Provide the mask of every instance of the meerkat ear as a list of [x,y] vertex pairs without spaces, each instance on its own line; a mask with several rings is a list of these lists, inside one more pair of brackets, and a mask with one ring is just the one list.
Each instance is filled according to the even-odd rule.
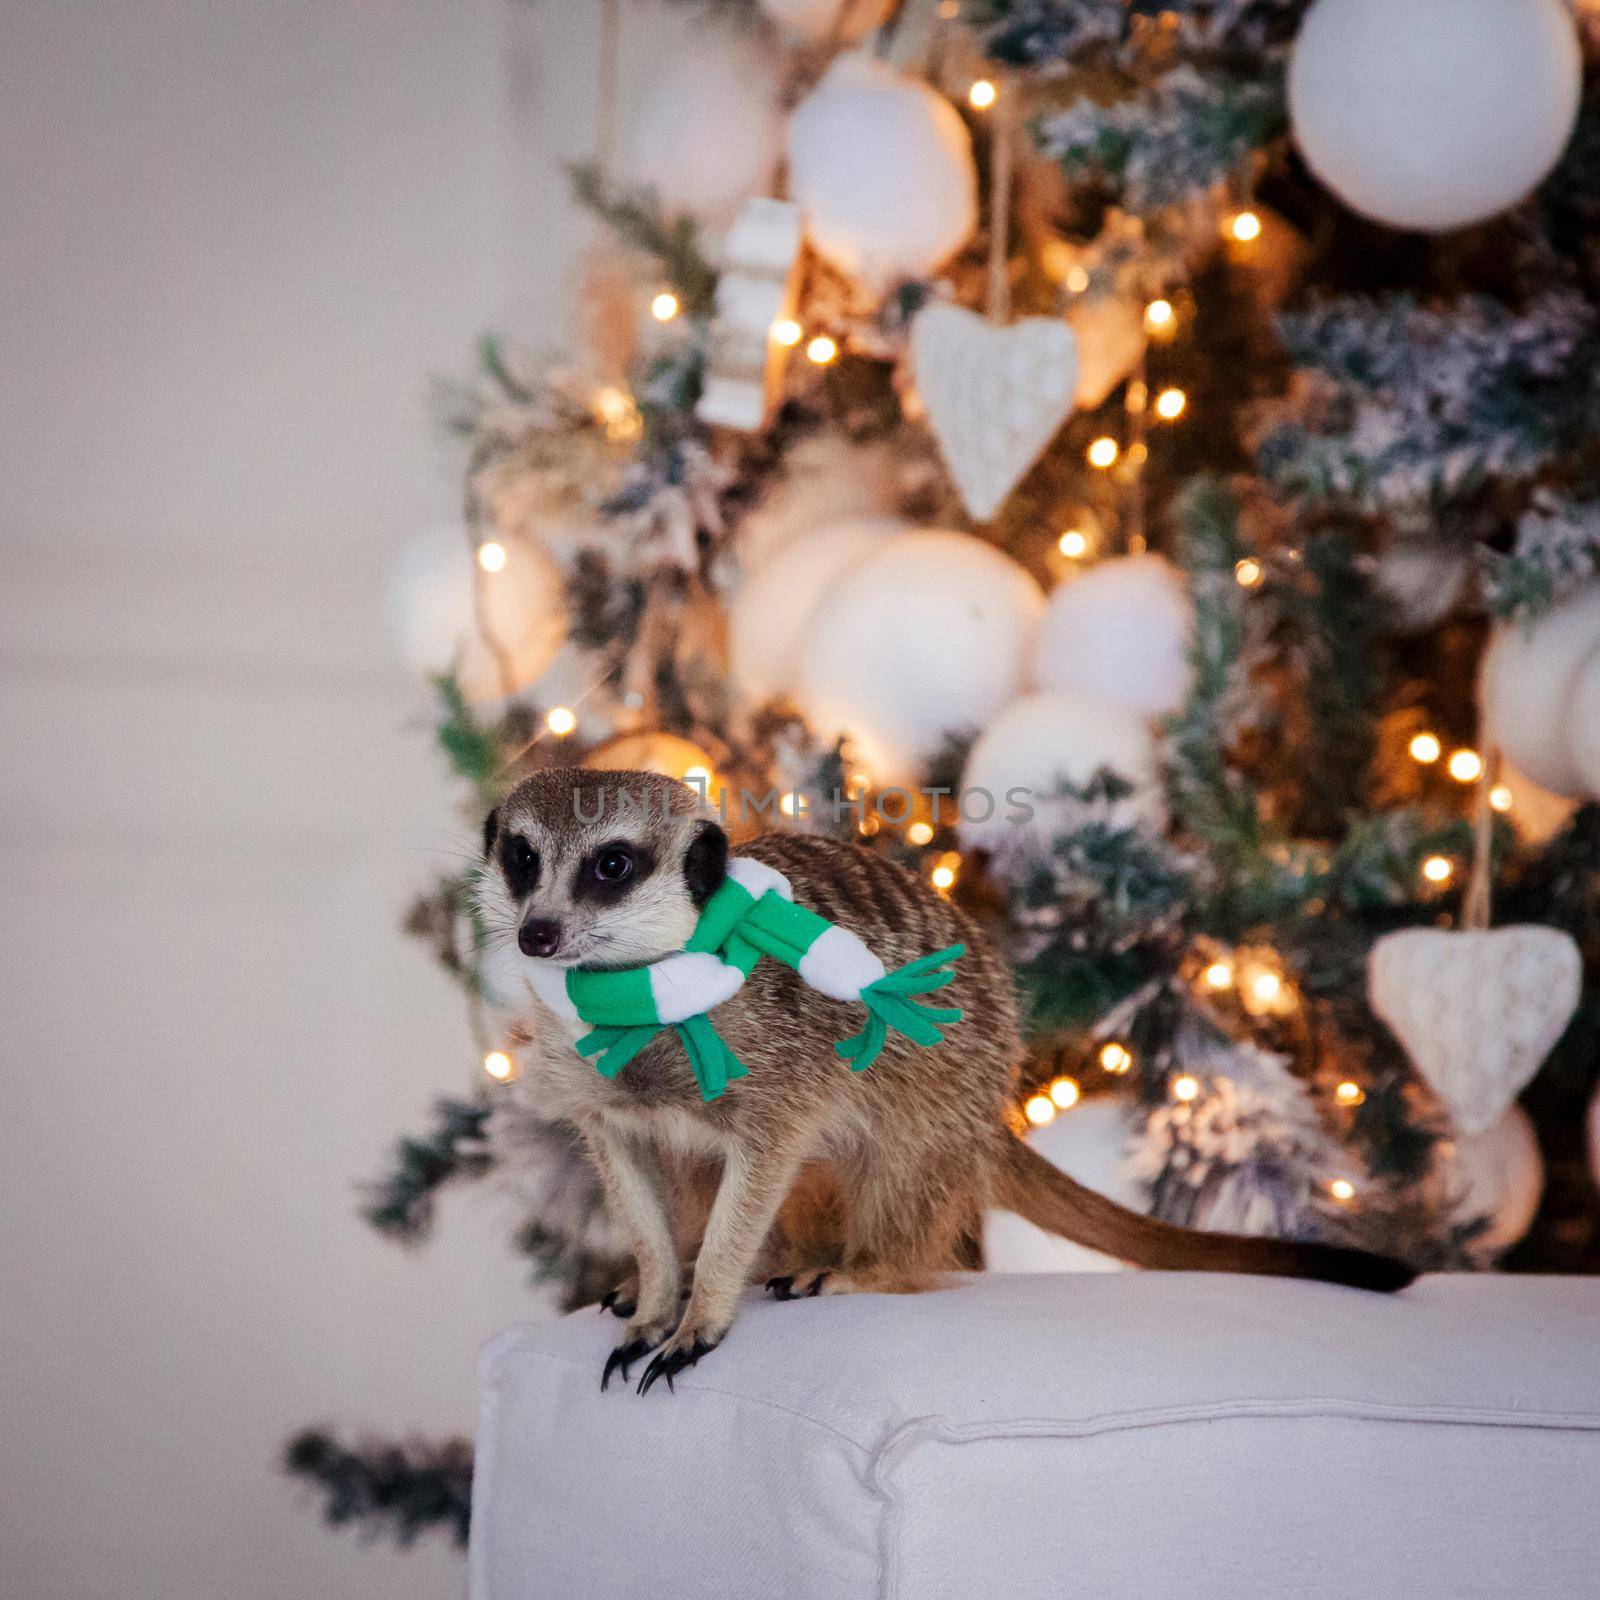
[[698,825],[694,836],[685,853],[683,871],[688,892],[697,909],[702,909],[726,878],[729,847],[727,835],[717,823],[702,820]]
[[488,813],[483,824],[483,851],[485,858],[489,857],[492,853],[499,829],[498,808],[493,808]]

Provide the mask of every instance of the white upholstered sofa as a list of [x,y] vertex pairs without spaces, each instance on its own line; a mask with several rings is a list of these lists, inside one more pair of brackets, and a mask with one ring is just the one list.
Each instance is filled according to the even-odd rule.
[[1391,1299],[1313,1284],[1212,1276],[1122,1273],[975,1277],[938,1294],[765,1303],[752,1296],[723,1346],[698,1367],[642,1397],[598,1381],[619,1324],[594,1310],[500,1336],[484,1350],[471,1553],[471,1600],[1333,1600],[1600,1600],[1600,1280],[1436,1276]]

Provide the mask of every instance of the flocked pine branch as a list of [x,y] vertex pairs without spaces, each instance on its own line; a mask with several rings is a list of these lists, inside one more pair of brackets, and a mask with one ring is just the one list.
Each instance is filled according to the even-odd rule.
[[1362,512],[1424,518],[1444,501],[1470,494],[1487,484],[1528,481],[1577,444],[1593,424],[1593,311],[1577,293],[1558,291],[1541,295],[1520,314],[1483,295],[1464,296],[1449,307],[1424,306],[1406,294],[1374,299],[1348,297],[1279,320],[1287,352],[1300,371],[1287,399],[1265,409],[1259,419],[1257,466],[1277,490],[1311,503],[1342,503]]
[[1480,554],[1483,590],[1491,609],[1500,616],[1531,620],[1584,584],[1600,576],[1600,498],[1541,490],[1517,524],[1514,545],[1505,553],[1484,548]]
[[671,286],[688,316],[702,316],[710,311],[717,275],[700,250],[698,230],[691,217],[666,215],[651,190],[618,188],[608,185],[596,164],[579,162],[569,169],[574,198],[608,225],[624,243],[657,259],[662,277]]
[[1242,167],[1251,153],[1281,134],[1285,125],[1280,85],[1232,80],[1220,75],[1205,77],[1187,65],[1169,72],[1147,91],[1107,104],[1086,98],[1038,120],[1033,133],[1040,152],[1058,161],[1072,183],[1095,182],[1107,188],[1124,209],[1140,215],[1177,207],[1203,196]]
[[994,59],[1043,74],[1062,74],[1109,52],[1125,70],[1136,66],[1140,55],[1167,56],[1175,45],[1198,54],[1227,53],[1234,62],[1250,52],[1272,60],[1284,50],[1309,0],[966,0],[961,15]]
[[284,1471],[322,1494],[324,1519],[335,1528],[356,1523],[367,1537],[388,1536],[405,1548],[426,1532],[439,1531],[462,1549],[467,1543],[470,1520],[473,1455],[471,1441],[457,1437],[438,1443],[413,1440],[397,1443],[365,1440],[351,1445],[322,1430],[305,1430],[290,1441],[284,1452]]
[[491,1108],[485,1099],[463,1101],[444,1098],[435,1103],[435,1124],[422,1138],[404,1137],[395,1144],[393,1167],[385,1177],[370,1186],[362,1215],[375,1229],[409,1244],[424,1240],[431,1228],[437,1192],[448,1183],[459,1178],[481,1176],[489,1170],[491,1158],[483,1136]]
[[1264,831],[1254,791],[1229,764],[1228,753],[1253,702],[1248,673],[1253,644],[1249,592],[1236,581],[1238,564],[1248,553],[1239,525],[1240,509],[1235,495],[1218,480],[1201,477],[1193,481],[1173,507],[1180,563],[1185,570],[1195,609],[1189,654],[1194,676],[1187,702],[1165,725],[1165,777],[1172,810],[1182,825],[1204,842],[1233,858],[1260,847]]

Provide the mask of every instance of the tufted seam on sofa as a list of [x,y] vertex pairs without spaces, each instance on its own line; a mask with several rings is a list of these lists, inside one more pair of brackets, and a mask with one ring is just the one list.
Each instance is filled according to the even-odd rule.
[[1008,1439],[1085,1439],[1120,1432],[1238,1418],[1327,1417],[1384,1423],[1586,1432],[1600,1432],[1600,1414],[1539,1412],[1492,1408],[1407,1406],[1329,1397],[1292,1400],[1239,1400],[1198,1405],[1113,1412],[1081,1419],[1021,1419],[953,1425],[937,1415],[914,1419],[891,1432],[873,1452],[867,1483],[882,1505],[879,1534],[879,1600],[900,1600],[900,1521],[904,1505],[893,1482],[893,1472],[914,1451],[930,1443],[950,1445]]

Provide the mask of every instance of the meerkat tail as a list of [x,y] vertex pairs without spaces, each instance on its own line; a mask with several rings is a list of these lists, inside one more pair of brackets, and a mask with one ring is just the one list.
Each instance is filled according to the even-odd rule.
[[1417,1273],[1399,1261],[1362,1250],[1321,1243],[1299,1242],[1191,1230],[1139,1214],[1076,1182],[1044,1159],[1020,1138],[1013,1136],[997,1203],[1047,1231],[1139,1267],[1165,1270],[1226,1272],[1303,1278],[1390,1293],[1412,1283]]

